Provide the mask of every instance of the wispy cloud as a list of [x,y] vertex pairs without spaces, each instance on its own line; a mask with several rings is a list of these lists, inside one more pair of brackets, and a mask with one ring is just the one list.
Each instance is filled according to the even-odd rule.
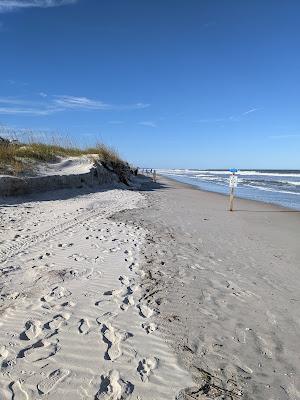
[[10,97],[6,98],[1,97],[0,100],[0,114],[13,115],[30,115],[30,116],[49,115],[62,110],[52,104],[45,103],[32,101],[27,101],[22,99]]
[[215,118],[206,118],[197,120],[196,122],[201,123],[209,123],[228,122],[238,122],[242,120],[244,116],[246,116],[257,111],[259,111],[259,108],[250,108],[250,109],[243,112],[242,113],[229,116],[225,117]]
[[256,111],[258,111],[258,108],[252,108],[242,113],[241,115],[247,115]]
[[156,123],[153,121],[142,121],[137,124],[148,127],[155,128],[157,127]]
[[110,108],[110,105],[105,103],[101,101],[90,99],[86,97],[82,97],[68,96],[64,95],[66,96],[55,96],[54,102],[59,105],[65,108],[73,109],[77,109],[106,110]]
[[85,97],[81,97],[69,96],[65,95],[63,96],[55,96],[54,102],[58,105],[64,108],[69,109],[93,110],[128,110],[141,109],[149,107],[149,104],[139,103],[124,105],[110,104],[99,100],[91,99]]
[[139,103],[124,105],[109,104],[99,100],[91,99],[84,97],[67,96],[65,95],[50,96],[45,93],[41,92],[39,94],[40,99],[37,101],[26,100],[18,98],[8,97],[4,97],[0,98],[0,114],[20,115],[18,114],[27,115],[50,115],[58,112],[75,110],[80,111],[112,111],[135,110],[142,109],[150,106],[149,104]]
[[14,107],[1,107],[0,105],[0,114],[9,115],[23,115],[36,116],[49,115],[59,111],[60,110],[54,109],[49,109],[51,108],[46,109],[26,108],[26,109]]
[[33,8],[44,8],[57,7],[76,3],[79,0],[0,0],[0,13],[3,13],[12,11],[20,9]]
[[300,134],[281,134],[277,135],[272,135],[268,137],[271,139],[283,139],[296,138],[300,138]]

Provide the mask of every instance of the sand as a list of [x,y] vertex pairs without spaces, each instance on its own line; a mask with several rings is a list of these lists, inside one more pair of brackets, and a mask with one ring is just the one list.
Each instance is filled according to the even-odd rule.
[[103,187],[102,191],[85,190],[59,190],[29,197],[4,199],[0,208],[1,222],[0,242],[0,399],[133,399],[137,400],[194,399],[300,399],[299,330],[300,326],[299,253],[300,213],[260,203],[240,200],[236,202],[237,212],[227,212],[227,197],[206,192],[162,178],[155,185],[142,176],[136,180],[137,190],[124,190],[120,187]]
[[134,210],[118,215],[117,220],[128,221],[147,230],[146,245],[142,247],[141,264],[146,274],[142,286],[144,297],[150,308],[156,308],[158,313],[153,319],[162,334],[179,357],[181,364],[194,376],[194,388],[186,391],[182,398],[191,399],[288,399],[293,400],[300,399],[300,338],[300,286],[300,213],[262,203],[237,199],[235,203],[236,212],[228,212],[228,198],[218,194],[201,191],[190,186],[160,177],[158,185],[144,185],[144,192],[149,205],[142,210]]
[[143,273],[139,266],[139,250],[144,241],[146,232],[141,228],[110,220],[110,216],[122,210],[140,207],[146,200],[139,192],[110,188],[101,192],[62,191],[7,201],[1,207],[0,287],[1,291],[0,316],[0,399],[6,399],[126,399],[174,399],[179,390],[192,381],[189,374],[179,366],[175,355],[156,331],[156,326],[151,320],[156,311],[146,305],[141,298],[140,280]]
[[90,155],[88,156],[66,157],[58,157],[57,161],[52,163],[48,163],[40,164],[36,170],[36,174],[45,176],[45,175],[49,176],[54,175],[64,175],[81,174],[88,173],[93,167],[95,163],[95,159],[97,159],[97,155]]

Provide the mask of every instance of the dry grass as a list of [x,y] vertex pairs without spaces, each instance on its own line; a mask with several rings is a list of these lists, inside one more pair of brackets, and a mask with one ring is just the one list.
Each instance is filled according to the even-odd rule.
[[0,142],[0,173],[15,175],[19,175],[30,171],[36,163],[43,162],[54,162],[59,157],[63,157],[87,155],[90,154],[97,155],[97,158],[105,164],[114,167],[123,165],[124,166],[127,164],[122,160],[117,151],[103,144],[97,144],[95,147],[91,148],[82,149],[71,146],[65,146],[57,144],[49,144],[36,142],[22,143],[13,143],[9,144]]
[[121,163],[124,164],[124,162],[121,158],[117,150],[102,143],[98,143],[94,148],[89,148],[85,150],[87,155],[88,154],[97,154],[101,162],[115,164]]

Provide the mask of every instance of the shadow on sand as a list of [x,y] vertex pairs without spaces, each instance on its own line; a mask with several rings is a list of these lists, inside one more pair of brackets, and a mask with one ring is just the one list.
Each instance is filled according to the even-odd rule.
[[68,188],[45,191],[17,196],[0,197],[0,207],[16,207],[20,204],[24,203],[65,200],[95,193],[103,192],[114,189],[125,190],[149,192],[158,190],[163,188],[167,188],[167,186],[157,182],[156,183],[149,177],[140,175],[133,178],[131,187],[121,183],[117,184],[98,185],[90,186],[85,185],[80,188]]

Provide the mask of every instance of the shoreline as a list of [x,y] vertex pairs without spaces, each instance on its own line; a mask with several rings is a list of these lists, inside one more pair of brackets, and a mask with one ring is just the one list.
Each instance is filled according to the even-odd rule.
[[[195,189],[205,192],[214,193],[222,196],[229,197],[229,191],[228,194],[223,193],[202,188],[198,186],[191,183],[182,182],[170,176],[167,176],[159,174],[157,175],[167,180],[175,181],[175,182],[192,187]],[[285,206],[277,203],[269,202],[261,200],[251,199],[246,198],[235,195],[235,199],[249,201],[251,201],[268,205],[276,207],[295,212],[299,212],[300,214],[300,209]]]

